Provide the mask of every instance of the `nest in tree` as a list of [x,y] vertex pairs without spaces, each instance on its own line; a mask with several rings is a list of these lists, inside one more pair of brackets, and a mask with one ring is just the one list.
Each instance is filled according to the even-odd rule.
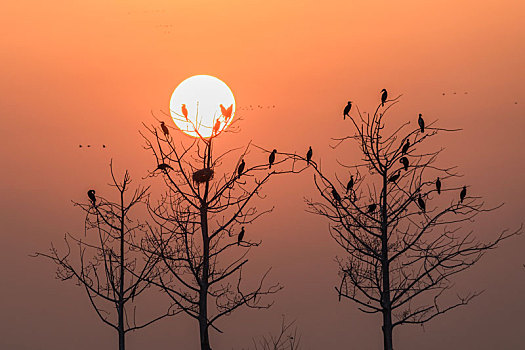
[[205,169],[201,169],[194,172],[192,177],[194,182],[199,183],[204,183],[210,181],[213,177],[214,175],[214,171],[210,168],[203,168]]

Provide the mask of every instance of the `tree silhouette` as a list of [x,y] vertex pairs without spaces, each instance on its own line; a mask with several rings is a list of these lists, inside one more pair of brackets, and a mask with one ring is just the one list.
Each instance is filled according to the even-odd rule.
[[[131,197],[127,200],[131,179],[127,170],[119,183],[115,177],[111,164],[112,185],[118,193],[119,198],[115,203],[100,196],[96,197],[93,190],[88,191],[89,203],[73,203],[86,213],[85,224],[85,238],[79,238],[67,233],[64,238],[68,252],[62,253],[52,244],[48,253],[37,252],[34,256],[50,259],[57,265],[56,277],[62,281],[73,280],[80,286],[84,288],[91,304],[102,322],[117,331],[119,339],[119,350],[125,350],[125,335],[129,332],[143,328],[165,317],[173,315],[180,311],[172,306],[164,313],[140,324],[136,320],[136,299],[151,285],[147,281],[152,278],[158,261],[152,256],[144,257],[138,248],[140,244],[139,234],[143,236],[148,226],[130,217],[130,212],[141,204],[145,205],[148,188],[139,187],[135,189]],[[78,256],[74,256],[72,248],[78,249]]]
[[[191,139],[186,136],[182,139],[159,131],[157,125],[145,126],[147,132],[143,133],[147,149],[151,150],[156,160],[157,168],[149,175],[154,178],[161,177],[167,190],[155,201],[149,200],[149,209],[157,225],[150,227],[147,246],[143,247],[144,251],[163,262],[163,269],[151,283],[161,287],[179,308],[198,322],[201,350],[210,350],[209,328],[221,332],[216,324],[218,320],[244,306],[252,308],[269,308],[271,303],[262,303],[261,297],[275,293],[282,288],[279,284],[266,286],[265,282],[269,269],[252,288],[243,287],[243,275],[250,249],[259,245],[261,241],[256,241],[249,229],[249,224],[272,209],[261,211],[251,204],[255,198],[261,197],[261,188],[275,175],[295,172],[292,157],[275,154],[276,158],[271,171],[268,161],[251,155],[251,151],[258,151],[258,156],[272,153],[249,144],[245,149],[229,149],[223,152],[213,151],[218,143],[217,136],[223,134],[226,123],[218,124],[222,117],[228,118],[222,115],[213,121],[214,129],[211,138],[203,138],[199,132],[201,126],[191,124],[198,137]],[[292,167],[287,170],[278,170],[288,164]],[[184,116],[179,116],[189,122]]]
[[400,96],[392,100],[381,102],[373,114],[362,115],[357,106],[345,121],[352,127],[352,135],[337,139],[334,148],[344,146],[348,140],[357,141],[363,162],[354,166],[344,166],[347,179],[331,178],[313,161],[315,186],[322,197],[322,201],[307,200],[308,210],[330,220],[330,234],[346,253],[344,258],[337,258],[342,282],[336,289],[340,298],[347,298],[356,303],[361,311],[370,314],[381,314],[385,350],[392,350],[392,332],[395,327],[406,324],[422,324],[454,308],[465,305],[480,293],[474,292],[460,296],[453,302],[447,304],[442,301],[453,286],[452,277],[474,265],[487,251],[494,248],[502,241],[518,233],[505,231],[498,233],[490,242],[481,242],[475,238],[472,231],[463,232],[462,226],[472,221],[479,214],[496,208],[486,208],[482,200],[465,187],[457,185],[459,176],[454,167],[440,167],[435,163],[443,148],[436,151],[427,150],[425,142],[440,132],[453,131],[436,127],[436,121],[414,127],[409,121],[394,129],[385,128],[385,116],[399,100]]
[[300,335],[298,334],[297,327],[294,327],[295,321],[291,321],[287,322],[283,315],[283,317],[279,331],[276,335],[272,334],[267,335],[261,337],[257,339],[252,339],[254,350],[296,350],[300,349]]

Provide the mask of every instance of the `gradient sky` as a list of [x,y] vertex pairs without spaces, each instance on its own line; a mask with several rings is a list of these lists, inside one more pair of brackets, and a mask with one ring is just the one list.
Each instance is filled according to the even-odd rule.
[[[345,136],[340,112],[349,98],[366,111],[376,106],[380,89],[387,88],[391,95],[403,94],[402,100],[389,117],[396,124],[415,119],[419,112],[445,126],[463,128],[458,134],[436,136],[434,146],[446,146],[441,165],[457,164],[472,192],[484,196],[489,206],[505,202],[503,208],[479,218],[472,226],[481,239],[488,239],[504,228],[516,229],[524,220],[525,122],[525,30],[522,23],[525,12],[524,1],[196,1],[82,1],[5,1],[0,14],[0,113],[1,160],[0,183],[1,222],[0,267],[0,349],[108,349],[117,344],[115,334],[98,320],[81,288],[54,280],[54,265],[28,257],[31,252],[47,249],[51,241],[59,243],[65,232],[82,233],[82,215],[70,202],[84,200],[87,188],[107,189],[109,160],[113,159],[117,170],[129,169],[137,181],[155,164],[138,133],[142,122],[154,122],[150,112],[168,111],[171,92],[183,79],[196,74],[209,74],[224,80],[234,92],[238,105],[276,105],[275,109],[240,111],[242,133],[223,137],[224,147],[245,145],[249,140],[267,148],[303,152],[311,145],[326,171],[334,173],[337,159],[352,163],[360,159],[354,144],[333,152],[329,147],[331,137]],[[303,349],[379,349],[381,344],[380,317],[362,314],[350,302],[338,303],[334,287],[338,281],[334,256],[342,253],[328,235],[326,220],[306,213],[303,197],[314,197],[311,174],[279,178],[264,188],[268,198],[259,204],[276,209],[249,228],[249,233],[265,242],[253,254],[250,263],[255,272],[273,265],[272,279],[285,285],[270,311],[241,311],[221,322],[226,335],[212,335],[214,349],[249,347],[251,337],[277,329],[282,314],[296,320],[303,337]],[[486,290],[471,305],[441,317],[423,327],[396,328],[395,345],[400,349],[519,349],[523,343],[525,303],[525,239],[523,235],[506,242],[457,280],[457,290]],[[129,336],[128,349],[197,349],[198,331],[195,321],[177,317]],[[108,144],[108,149],[78,149],[78,143],[95,145]]]

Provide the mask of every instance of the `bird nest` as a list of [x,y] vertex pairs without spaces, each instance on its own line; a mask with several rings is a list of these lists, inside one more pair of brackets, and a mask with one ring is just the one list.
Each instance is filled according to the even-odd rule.
[[214,172],[211,168],[203,168],[205,169],[201,169],[194,172],[192,177],[194,182],[199,183],[204,183],[210,181],[212,178],[213,180]]

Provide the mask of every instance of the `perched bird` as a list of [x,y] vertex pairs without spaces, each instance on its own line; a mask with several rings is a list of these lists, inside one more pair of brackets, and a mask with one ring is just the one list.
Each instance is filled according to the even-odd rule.
[[425,124],[423,118],[422,119],[422,114],[419,114],[418,123],[420,127],[421,133],[424,133]]
[[389,177],[388,181],[391,182],[395,183],[399,178],[400,177],[400,173],[398,170],[398,172],[394,174]]
[[423,212],[427,211],[426,210],[426,206],[424,201],[421,196],[421,194],[419,194],[417,201],[418,206],[420,207]]
[[351,175],[351,177],[348,183],[347,182],[346,191],[347,193],[353,189],[354,182],[353,175]]
[[405,172],[406,171],[408,170],[409,162],[407,157],[404,157],[400,158],[399,162],[403,164],[404,168]]
[[438,177],[435,184],[436,186],[436,190],[437,188],[438,196],[441,192],[441,182],[439,178],[440,177]]
[[341,198],[340,196],[334,187],[332,189],[332,195],[334,198],[336,202],[341,202]]
[[313,153],[311,146],[310,146],[306,156],[307,162],[307,164],[309,164],[312,157]]
[[352,106],[352,102],[350,101],[348,101],[348,102],[344,109],[343,116],[345,120],[346,116],[349,116],[349,112],[350,112]]
[[402,154],[406,154],[410,146],[410,142],[409,139],[407,139],[405,144],[403,145],[402,150]]
[[269,156],[269,167],[271,170],[271,167],[275,160],[275,156],[277,151],[278,150],[274,149]]
[[465,185],[464,187],[463,185],[462,191],[460,193],[460,201],[463,202],[464,198],[465,200],[467,190]]
[[386,89],[382,89],[381,92],[381,106],[384,106],[385,101],[386,102],[388,94],[387,93]]
[[167,169],[169,169],[173,170],[173,168],[169,165],[165,163],[162,163],[157,166],[157,169],[167,171]]
[[161,128],[163,132],[166,137],[169,135],[169,131],[164,121],[161,121],[160,126],[161,124]]
[[242,159],[240,164],[237,170],[238,174],[238,178],[239,177],[241,176],[243,172],[245,167],[245,163],[244,159]]
[[368,207],[368,213],[371,213],[375,211],[377,207],[377,204],[373,203],[374,204],[370,204]]
[[95,190],[89,190],[87,193],[88,196],[91,201],[92,201],[94,207],[96,203]]
[[216,136],[218,133],[220,128],[220,124],[221,124],[219,120],[217,120],[213,128],[213,132]]
[[188,111],[185,104],[182,104],[181,110],[183,115],[186,119],[187,121],[188,119]]
[[239,246],[242,241],[244,237],[245,233],[244,225],[241,229],[241,230],[238,236],[237,244],[238,244]]

